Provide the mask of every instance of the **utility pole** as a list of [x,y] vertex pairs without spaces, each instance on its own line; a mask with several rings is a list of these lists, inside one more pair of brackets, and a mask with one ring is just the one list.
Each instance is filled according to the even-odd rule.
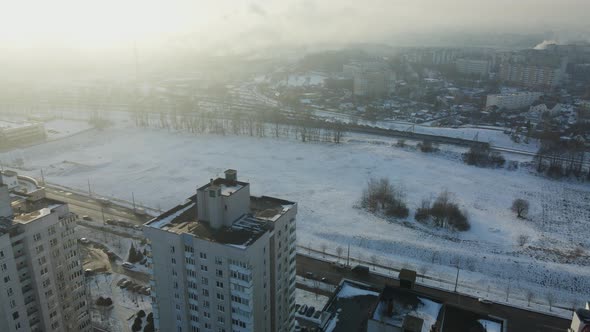
[[459,273],[459,269],[460,271],[458,264],[456,267],[457,269],[456,280],[454,292],[457,292],[458,283]]
[[132,198],[133,210],[135,214],[136,212],[136,207],[134,198],[134,194],[132,191]]
[[350,244],[348,244],[347,257],[347,266],[350,266]]
[[88,191],[89,197],[92,197],[91,188],[90,181],[88,178]]
[[41,168],[40,170],[41,174],[42,182],[45,187],[46,182],[45,181],[43,169]]

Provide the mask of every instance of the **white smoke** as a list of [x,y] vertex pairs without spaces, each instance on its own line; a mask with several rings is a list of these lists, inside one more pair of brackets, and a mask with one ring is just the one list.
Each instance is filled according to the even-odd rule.
[[557,41],[553,40],[544,40],[544,41],[538,44],[533,48],[536,50],[545,50],[548,45],[557,44]]

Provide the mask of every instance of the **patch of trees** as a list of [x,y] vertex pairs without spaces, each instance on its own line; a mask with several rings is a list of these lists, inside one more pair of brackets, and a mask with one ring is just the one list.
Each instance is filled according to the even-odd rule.
[[557,134],[545,133],[541,137],[541,146],[535,156],[534,160],[537,172],[542,173],[554,178],[568,177],[573,176],[579,179],[583,179],[590,180],[590,168],[585,158],[585,141],[581,136],[577,136],[567,141],[561,141]]
[[529,211],[529,203],[527,200],[523,199],[515,199],[512,204],[511,209],[514,213],[516,213],[518,218],[525,219],[526,219],[527,215]]
[[144,253],[141,252],[141,250],[135,248],[134,244],[132,244],[129,250],[128,257],[128,262],[132,263],[136,263],[142,261],[144,258]]
[[368,182],[366,187],[363,191],[360,201],[361,208],[365,209],[372,213],[382,213],[387,216],[398,218],[406,218],[409,214],[409,210],[405,201],[405,194],[401,187],[402,186],[395,186],[386,178],[377,179],[371,178]]
[[104,298],[101,295],[96,301],[96,305],[101,306],[105,306],[107,307],[112,305],[113,303],[112,299],[110,297]]
[[417,144],[417,146],[420,150],[421,151],[427,153],[434,152],[438,151],[438,147],[437,147],[429,140],[425,140]]
[[463,160],[466,164],[471,165],[482,167],[501,167],[505,164],[506,160],[499,152],[491,151],[489,144],[485,143],[486,144],[475,144],[471,145],[469,151],[463,154]]
[[454,200],[451,193],[447,191],[442,191],[432,204],[428,199],[422,200],[420,207],[416,210],[415,217],[416,221],[424,223],[430,223],[437,227],[451,229],[459,231],[466,231],[470,229],[470,224],[466,212],[462,211]]

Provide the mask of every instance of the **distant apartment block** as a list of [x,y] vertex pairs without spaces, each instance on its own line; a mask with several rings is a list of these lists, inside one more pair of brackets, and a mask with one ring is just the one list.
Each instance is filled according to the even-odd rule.
[[490,107],[495,106],[501,109],[505,109],[510,110],[528,107],[531,105],[543,95],[539,92],[518,92],[516,93],[498,94],[488,95],[486,102],[486,107]]
[[156,329],[163,331],[269,332],[295,330],[295,311],[296,203],[276,198],[250,196],[250,183],[238,181],[236,170],[226,170],[224,178],[218,178],[197,189],[197,194],[189,197],[186,202],[153,219],[144,225],[144,232],[151,246],[151,256],[148,260],[152,267],[152,305]]
[[5,121],[0,121],[0,147],[12,146],[45,140],[46,136],[45,128],[42,123],[25,123]]
[[46,198],[44,188],[39,188],[32,179],[22,179],[15,185],[16,174],[12,172],[2,172],[0,179],[0,295],[0,326],[5,332],[38,331],[90,331],[91,327],[82,266],[76,237],[74,231],[76,217],[69,212],[67,204]]
[[471,59],[461,58],[463,59],[457,59],[455,63],[456,65],[457,71],[463,74],[484,76],[488,75],[491,67],[491,62],[487,60],[483,60]]
[[343,65],[343,75],[353,79],[353,95],[360,97],[382,97],[386,95],[392,90],[395,79],[395,75],[387,65],[386,63],[377,61],[373,62],[359,62]]

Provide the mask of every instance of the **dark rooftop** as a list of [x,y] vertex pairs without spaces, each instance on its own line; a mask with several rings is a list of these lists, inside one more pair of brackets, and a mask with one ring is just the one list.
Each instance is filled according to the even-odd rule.
[[335,291],[333,296],[326,305],[323,311],[330,313],[330,318],[324,323],[323,330],[343,332],[353,332],[366,331],[367,323],[371,309],[377,301],[378,297],[378,291],[370,286],[348,280],[344,280]]

